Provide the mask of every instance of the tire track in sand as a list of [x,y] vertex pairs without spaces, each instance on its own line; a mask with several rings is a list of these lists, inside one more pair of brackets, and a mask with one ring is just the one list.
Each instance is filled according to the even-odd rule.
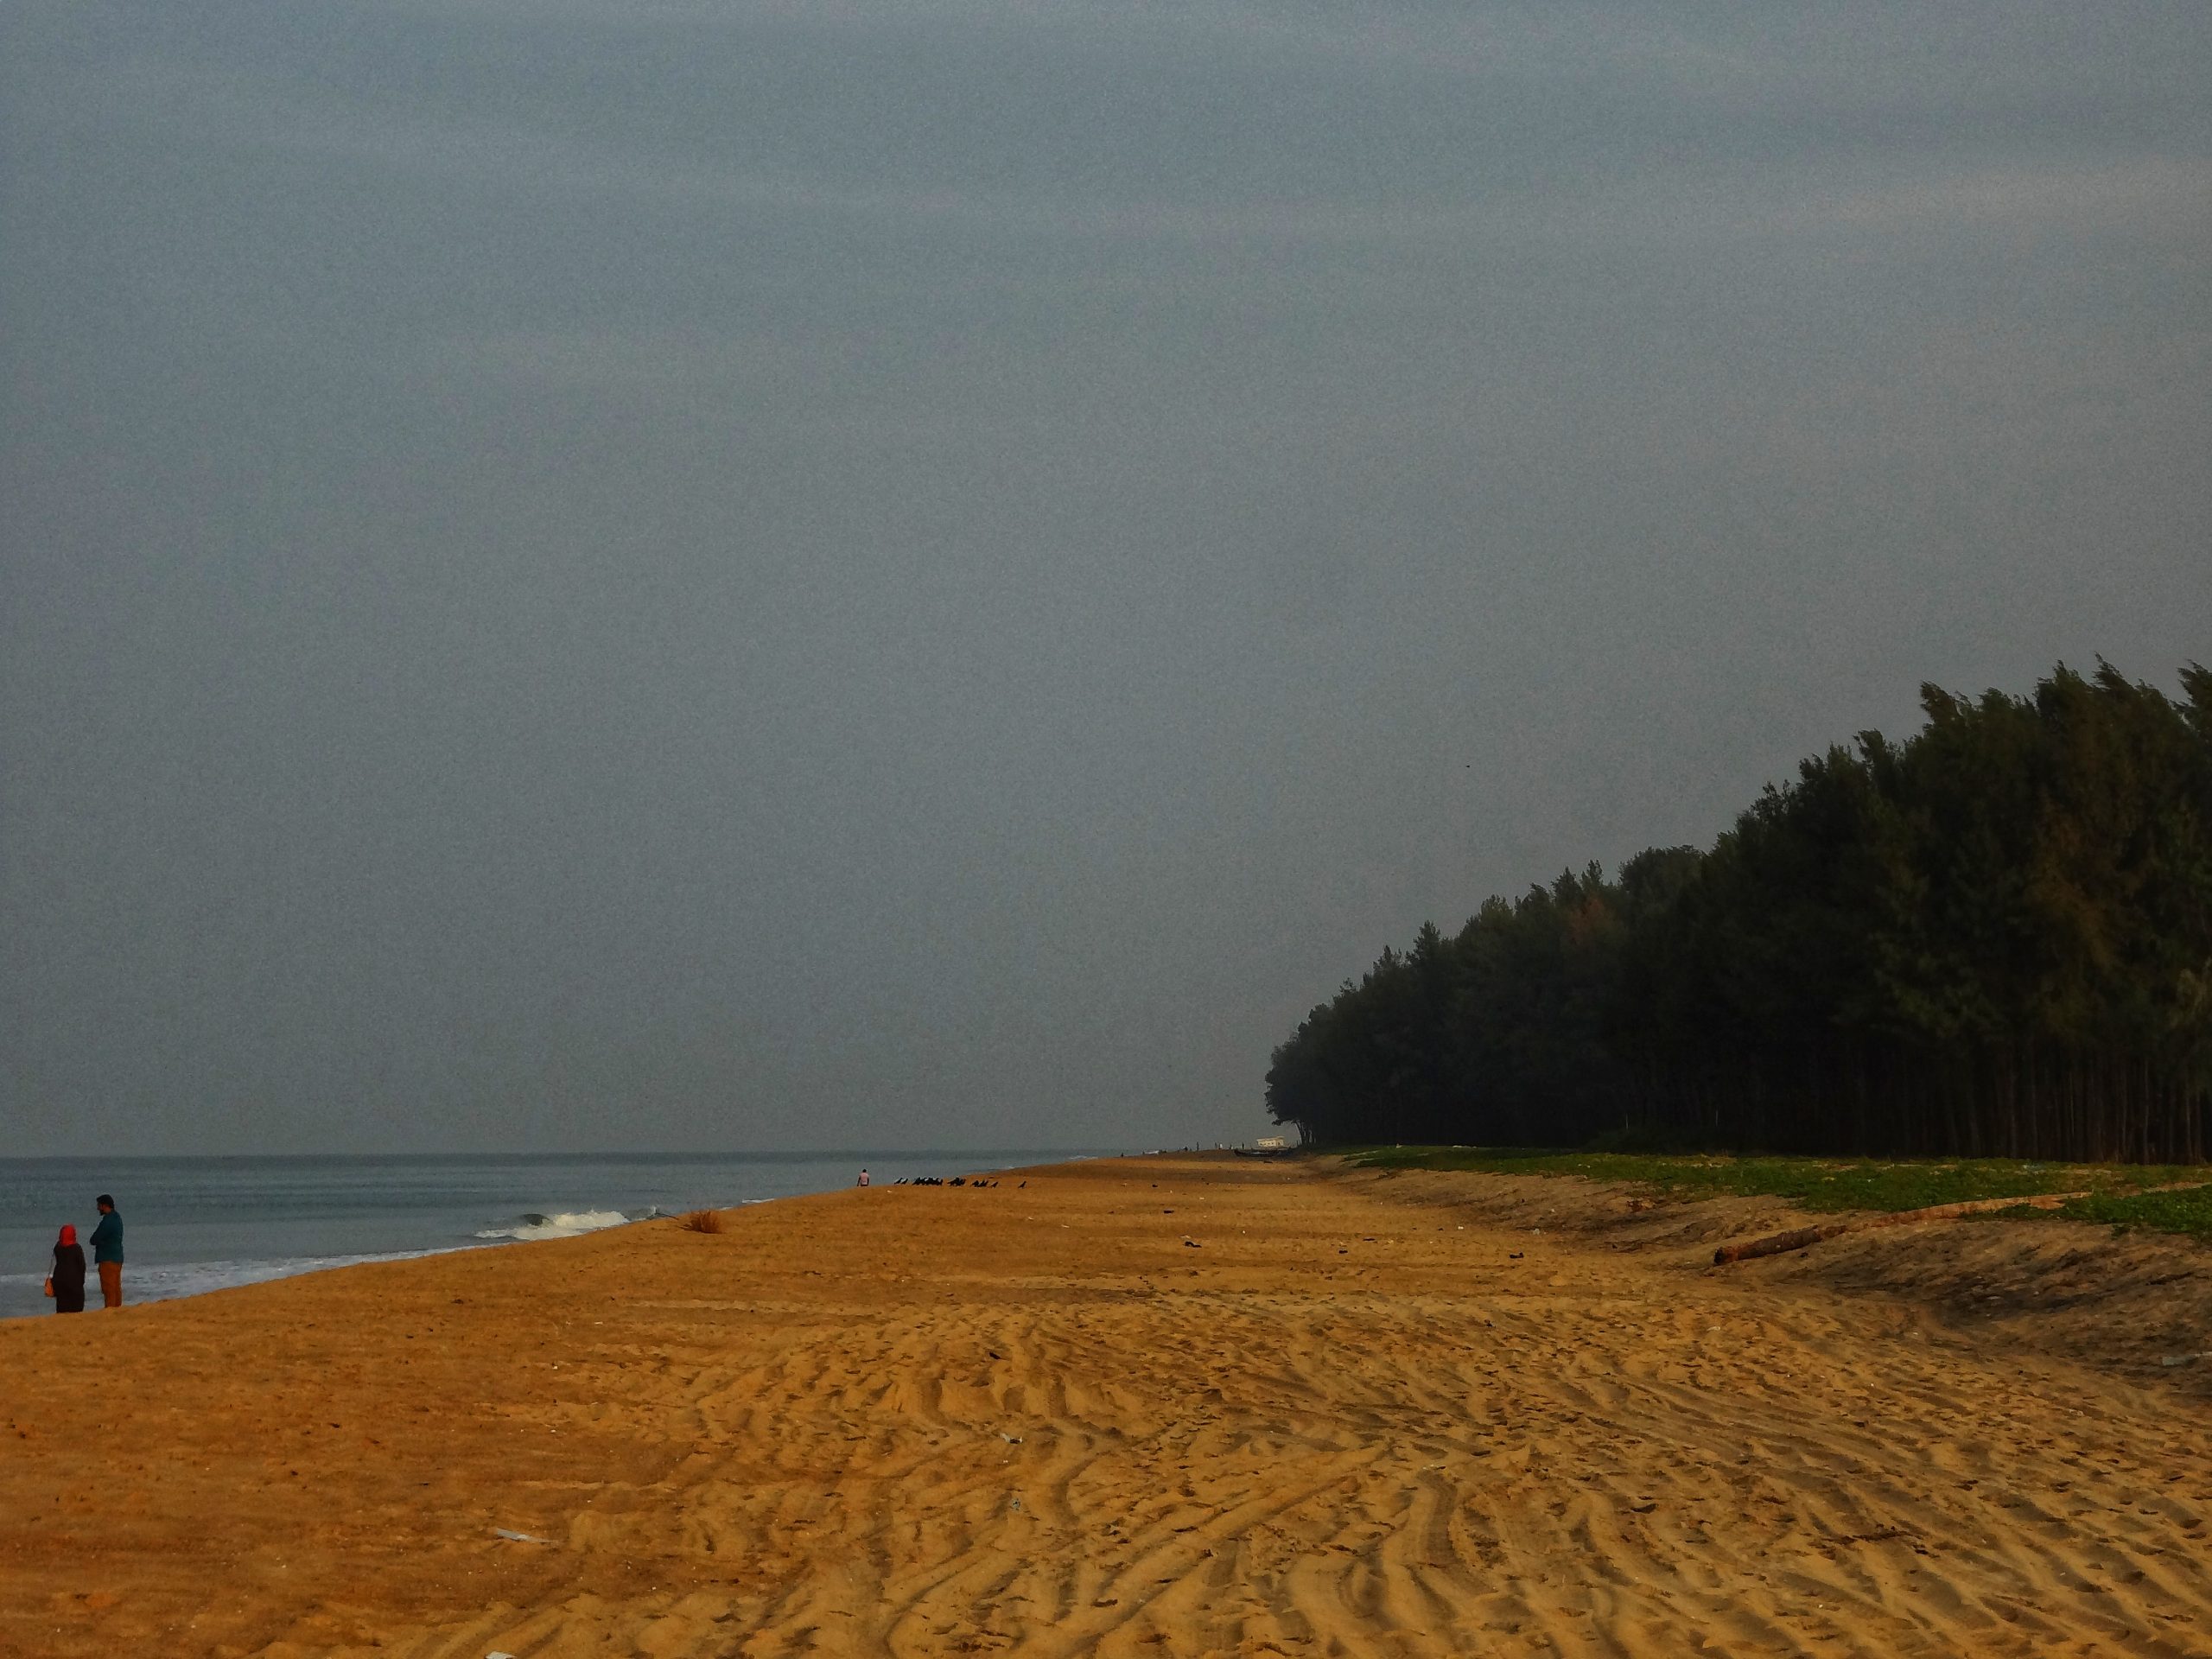
[[[668,1450],[660,1478],[595,1484],[560,1534],[563,1581],[539,1603],[387,1634],[407,1659],[818,1653],[1096,1655],[2076,1655],[2212,1656],[2212,1441],[2202,1406],[1948,1335],[1891,1304],[1843,1302],[1693,1272],[1681,1261],[1474,1224],[1306,1170],[1156,1159],[1071,1166],[980,1195],[898,1188],[746,1211],[724,1239],[638,1239],[679,1261],[691,1300],[643,1298],[564,1398],[518,1413],[518,1426],[560,1427],[588,1472],[594,1435],[658,1438]],[[294,1659],[368,1650],[303,1643],[265,1649]]]

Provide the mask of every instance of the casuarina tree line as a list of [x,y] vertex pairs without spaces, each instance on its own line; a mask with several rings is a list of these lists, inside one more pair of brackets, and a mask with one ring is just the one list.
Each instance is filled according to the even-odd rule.
[[1924,728],[1898,743],[1872,731],[1802,764],[1793,783],[1768,788],[1707,850],[1677,846],[1641,852],[1609,879],[1596,863],[1514,899],[1491,898],[1454,936],[1429,925],[1320,1006],[1274,1052],[1266,1085],[1270,1113],[1310,1142],[1568,1145],[1616,1131],[1681,1144],[1814,1152],[2197,1162],[2212,1138],[2212,671],[2186,669],[2179,701],[2102,664],[2089,677],[2061,667],[2025,697],[1991,691],[1974,700],[1923,686]]

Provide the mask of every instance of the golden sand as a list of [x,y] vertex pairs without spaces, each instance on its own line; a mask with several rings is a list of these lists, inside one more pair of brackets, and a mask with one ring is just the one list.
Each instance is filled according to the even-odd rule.
[[1154,1157],[1017,1173],[985,1189],[879,1187],[729,1211],[719,1236],[660,1222],[567,1241],[349,1269],[168,1304],[0,1325],[0,1651],[11,1655],[403,1655],[413,1659],[786,1654],[2212,1655],[2212,1415],[2201,1393],[2096,1370],[1883,1294],[1842,1295],[1790,1271],[1701,1270],[1709,1246],[1572,1231],[1497,1209],[1495,1177],[1386,1181],[1308,1166]]

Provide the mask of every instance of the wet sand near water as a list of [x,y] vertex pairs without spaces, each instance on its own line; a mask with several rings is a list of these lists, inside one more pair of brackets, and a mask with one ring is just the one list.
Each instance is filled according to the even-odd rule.
[[1149,1157],[1003,1174],[993,1189],[880,1187],[727,1211],[720,1236],[657,1223],[566,1241],[360,1268],[107,1314],[0,1325],[0,1653],[401,1656],[828,1655],[2212,1655],[2212,1412],[2202,1400],[1947,1324],[1904,1301],[1770,1275],[1701,1272],[1684,1249],[1623,1249],[1452,1206],[1447,1177],[1397,1185],[1313,1164]]

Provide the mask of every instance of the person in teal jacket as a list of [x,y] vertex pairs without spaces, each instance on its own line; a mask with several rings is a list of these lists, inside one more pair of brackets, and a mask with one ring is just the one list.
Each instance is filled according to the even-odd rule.
[[121,1277],[124,1257],[122,1219],[110,1194],[100,1194],[96,1201],[101,1217],[90,1236],[105,1309],[118,1308],[123,1305]]

